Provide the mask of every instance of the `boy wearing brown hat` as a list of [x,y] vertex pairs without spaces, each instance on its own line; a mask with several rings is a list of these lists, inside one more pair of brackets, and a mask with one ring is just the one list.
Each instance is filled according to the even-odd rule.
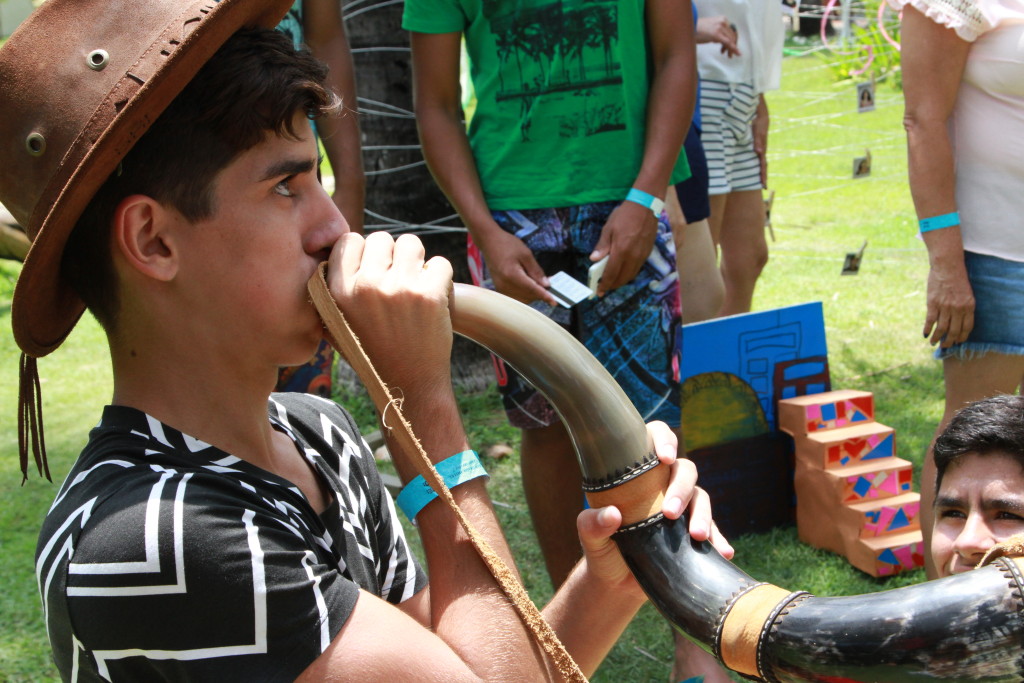
[[[470,546],[452,511],[427,497],[405,502],[422,535],[430,582],[411,554],[365,443],[345,411],[318,396],[271,394],[279,366],[304,362],[324,333],[305,284],[325,259],[332,293],[386,382],[404,393],[404,410],[433,463],[460,461],[447,480],[465,515],[506,562],[511,562],[464,431],[450,384],[449,264],[425,256],[415,237],[355,236],[316,179],[317,151],[308,121],[335,108],[321,65],[272,30],[291,0],[48,0],[0,50],[0,196],[34,239],[17,286],[12,311],[14,334],[22,350],[22,451],[44,465],[36,359],[58,348],[87,305],[108,333],[115,393],[44,521],[35,563],[50,640],[61,676],[69,680],[545,680],[556,675]],[[609,538],[622,519],[615,507],[584,512],[578,524],[586,556],[543,613],[584,673],[592,672],[645,598]],[[650,429],[659,459],[674,464],[662,511],[674,519],[689,505],[691,535],[706,539],[711,525],[707,497],[694,487],[693,465],[675,461],[675,439],[663,424]],[[409,454],[392,444],[395,464],[406,481],[414,474]]]

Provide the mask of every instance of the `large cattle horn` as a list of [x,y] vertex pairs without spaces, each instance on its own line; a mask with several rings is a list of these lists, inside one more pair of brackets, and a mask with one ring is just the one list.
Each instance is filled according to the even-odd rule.
[[757,581],[720,556],[709,544],[692,542],[682,521],[673,523],[657,514],[664,470],[649,451],[644,423],[621,389],[590,353],[555,323],[524,305],[488,290],[456,284],[452,312],[453,330],[498,354],[544,393],[560,414],[576,446],[587,494],[594,504],[615,504],[623,508],[626,525],[615,537],[625,558],[653,603],[669,621],[713,653],[728,667],[745,675],[771,681],[883,682],[980,680],[991,683],[1024,679],[1024,561],[1002,558],[980,570],[932,582],[867,595],[827,598],[788,590]]

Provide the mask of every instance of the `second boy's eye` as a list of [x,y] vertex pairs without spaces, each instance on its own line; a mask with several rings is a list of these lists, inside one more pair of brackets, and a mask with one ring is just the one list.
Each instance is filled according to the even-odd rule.
[[296,196],[291,187],[294,176],[290,176],[282,180],[274,186],[274,192],[285,197],[291,197]]

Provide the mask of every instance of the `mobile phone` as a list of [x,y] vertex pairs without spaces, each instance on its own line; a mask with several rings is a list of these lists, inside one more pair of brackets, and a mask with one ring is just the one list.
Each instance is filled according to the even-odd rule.
[[594,293],[595,296],[598,289],[598,285],[601,278],[606,267],[609,256],[606,256],[589,267],[588,286]]

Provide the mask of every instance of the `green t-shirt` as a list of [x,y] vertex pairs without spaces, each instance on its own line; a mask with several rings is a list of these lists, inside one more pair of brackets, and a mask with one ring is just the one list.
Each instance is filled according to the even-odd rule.
[[[402,28],[419,33],[463,32],[476,105],[468,126],[469,140],[488,206],[494,211],[562,207],[609,200],[623,200],[639,172],[644,150],[645,120],[650,73],[643,0],[406,0]],[[681,151],[670,181],[676,183],[690,177],[685,155]]]

